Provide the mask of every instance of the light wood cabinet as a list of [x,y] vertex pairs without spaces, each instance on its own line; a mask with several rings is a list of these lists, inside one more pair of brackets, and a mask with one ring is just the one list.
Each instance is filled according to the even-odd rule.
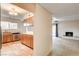
[[33,47],[33,36],[32,39],[30,41],[30,47],[34,48]]
[[3,34],[3,38],[2,43],[4,43],[11,42],[13,38],[12,35],[12,33],[8,32],[4,32]]
[[14,34],[10,32],[3,32],[3,38],[2,43],[4,43],[16,41],[20,40],[20,33],[14,33]]
[[12,35],[7,35],[6,40],[7,42],[11,42],[12,40]]
[[6,43],[7,40],[6,39],[7,36],[3,35],[2,42],[2,43]]
[[33,49],[33,36],[31,35],[23,34],[21,40],[22,43],[29,47]]

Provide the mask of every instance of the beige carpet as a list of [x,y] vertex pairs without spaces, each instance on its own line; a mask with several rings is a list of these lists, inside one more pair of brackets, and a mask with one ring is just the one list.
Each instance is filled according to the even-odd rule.
[[7,44],[2,44],[1,55],[2,56],[31,56],[33,54],[33,50],[26,46],[20,43],[22,42],[18,41],[15,41],[17,42],[5,43]]
[[79,40],[76,40],[66,39],[53,37],[53,50],[52,55],[55,56],[79,56]]

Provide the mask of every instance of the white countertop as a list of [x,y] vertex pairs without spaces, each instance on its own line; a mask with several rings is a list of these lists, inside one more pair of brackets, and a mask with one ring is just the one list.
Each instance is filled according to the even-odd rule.
[[33,32],[31,31],[22,33],[23,34],[33,35]]

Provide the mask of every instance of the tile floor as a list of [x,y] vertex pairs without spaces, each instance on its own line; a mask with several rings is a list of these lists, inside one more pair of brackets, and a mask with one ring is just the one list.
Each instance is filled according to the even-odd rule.
[[[53,46],[51,54],[48,56],[79,56],[79,40],[72,40],[66,39],[68,40],[61,38],[56,38],[56,37],[52,39],[53,43],[52,44],[52,48]],[[33,54],[33,50],[22,44],[21,43],[20,41],[16,41],[18,42],[13,42],[4,44],[2,45],[1,54],[3,56],[31,56]]]
[[13,42],[2,44],[1,55],[2,56],[32,56],[33,52],[33,50],[26,46],[20,43],[22,42],[19,41],[15,41],[17,42]]

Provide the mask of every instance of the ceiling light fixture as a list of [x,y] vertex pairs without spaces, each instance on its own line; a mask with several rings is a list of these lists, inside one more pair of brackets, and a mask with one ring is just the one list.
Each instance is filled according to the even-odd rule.
[[15,16],[19,14],[14,12],[9,12],[10,15],[15,15]]
[[9,14],[12,15],[17,16],[15,15],[19,15],[18,14],[14,8],[10,8]]

